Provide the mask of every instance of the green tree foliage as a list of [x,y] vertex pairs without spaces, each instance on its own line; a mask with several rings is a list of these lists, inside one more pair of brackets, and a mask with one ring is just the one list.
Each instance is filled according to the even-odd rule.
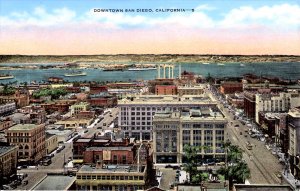
[[192,181],[197,179],[193,176],[196,176],[197,170],[197,155],[198,149],[199,148],[188,145],[185,145],[184,147],[185,157],[187,162],[184,165],[184,170],[189,173],[191,182]]
[[[243,161],[242,160],[243,151],[240,147],[236,145],[233,145],[228,141],[224,143],[224,148],[226,152],[227,158],[227,162],[226,166],[219,169],[217,173],[224,175],[229,181],[230,185],[232,185],[233,180],[235,180],[239,183],[244,183],[246,179],[250,178],[250,170],[247,164]],[[228,166],[228,163],[232,165]]]
[[61,95],[65,95],[67,94],[67,90],[66,92],[65,88],[55,88],[53,89],[47,88],[43,89],[42,89],[35,92],[33,92],[32,96],[37,99],[44,96],[51,96],[51,99],[58,99]]
[[204,173],[200,171],[197,170],[197,164],[198,160],[197,153],[201,152],[202,148],[206,153],[206,150],[210,149],[212,147],[204,146],[195,146],[185,145],[184,148],[186,162],[184,165],[184,170],[189,173],[190,177],[190,182],[195,184],[200,183],[203,181],[208,180],[208,173]]
[[6,84],[5,84],[2,91],[1,90],[1,94],[6,96],[7,95],[11,95],[15,93],[16,89],[14,87],[10,86],[9,86]]

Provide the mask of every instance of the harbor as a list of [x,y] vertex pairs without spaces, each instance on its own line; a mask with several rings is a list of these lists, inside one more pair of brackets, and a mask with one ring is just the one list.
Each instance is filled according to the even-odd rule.
[[[1,70],[1,73],[13,75],[15,78],[5,79],[1,80],[1,83],[8,83],[17,81],[18,83],[27,82],[41,82],[45,81],[50,77],[58,77],[63,78],[67,81],[121,81],[148,80],[157,77],[157,68],[159,63],[148,64],[146,68],[141,65],[133,67],[132,63],[128,62],[128,63],[117,64],[111,63],[102,63],[98,65],[94,64],[89,64],[89,67],[85,66],[88,64],[77,66],[71,69],[66,67],[64,64],[51,64],[56,66],[56,68],[40,69],[40,65],[37,64],[35,68],[32,67],[19,69],[6,69],[11,66],[25,67],[21,64],[1,63],[0,67],[7,67]],[[300,66],[298,62],[293,62],[291,63],[226,63],[223,65],[219,65],[216,63],[207,64],[189,63],[167,63],[173,65],[174,65],[174,77],[177,77],[179,72],[179,65],[181,65],[181,71],[191,71],[198,75],[207,76],[230,77],[239,77],[248,73],[252,73],[257,75],[274,76],[280,77],[289,80],[297,80],[300,75]],[[81,75],[75,75],[71,77],[66,77],[65,74],[72,73],[69,71],[82,71]],[[166,63],[160,63],[161,67]],[[113,68],[123,68],[116,70]]]

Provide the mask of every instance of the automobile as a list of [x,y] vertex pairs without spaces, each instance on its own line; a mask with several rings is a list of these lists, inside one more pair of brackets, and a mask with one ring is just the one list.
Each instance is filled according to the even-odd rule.
[[164,167],[166,168],[173,168],[173,166],[169,164]]
[[225,164],[225,162],[219,162],[215,164],[218,166],[224,166]]
[[247,137],[247,134],[245,134],[244,137]]
[[242,132],[240,132],[240,135],[242,135]]
[[22,168],[22,166],[18,166],[17,169],[17,170],[21,170]]
[[103,123],[103,126],[106,126],[106,123]]
[[87,128],[84,132],[85,133],[87,133],[88,132]]

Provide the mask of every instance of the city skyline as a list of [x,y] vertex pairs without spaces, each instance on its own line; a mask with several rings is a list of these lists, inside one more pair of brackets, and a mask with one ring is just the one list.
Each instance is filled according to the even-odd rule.
[[[51,55],[83,55],[106,54],[239,54],[250,55],[265,54],[300,55],[300,7],[298,1],[224,1],[190,1],[186,2],[180,1],[156,1],[152,2],[142,1],[93,1],[83,2],[75,1],[46,1],[41,2],[33,1],[0,1],[0,41],[1,45],[0,54]],[[94,12],[94,9],[108,9],[121,10],[124,12]],[[139,8],[153,11],[151,12],[137,12]],[[180,9],[180,12],[171,12],[165,9]],[[131,9],[135,12],[125,12],[125,9]]]

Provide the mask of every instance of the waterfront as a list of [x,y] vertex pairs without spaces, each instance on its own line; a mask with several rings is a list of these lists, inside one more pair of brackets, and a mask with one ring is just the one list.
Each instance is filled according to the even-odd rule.
[[[67,81],[104,81],[121,81],[148,80],[156,78],[157,74],[157,70],[135,71],[104,71],[101,69],[87,68],[89,69],[74,69],[77,70],[84,70],[87,74],[87,76],[68,77],[64,77],[64,74],[71,71],[68,69],[28,69],[6,70],[1,70],[0,73],[8,73],[16,77],[13,79],[5,80],[1,80],[0,83],[7,83],[16,81],[20,83],[23,82],[30,82],[34,81],[38,82],[43,81],[47,81],[48,77],[63,77]],[[213,77],[238,77],[244,75],[242,74],[250,73],[258,75],[279,77],[292,80],[300,79],[300,63],[296,62],[291,63],[227,63],[223,65],[219,65],[216,63],[207,64],[193,63],[185,63],[181,64],[182,71],[186,70],[192,72],[199,75],[206,76],[209,74]],[[180,63],[175,63],[174,75],[177,77]],[[1,66],[15,65],[8,63],[2,63]],[[158,64],[157,62],[152,64]]]

